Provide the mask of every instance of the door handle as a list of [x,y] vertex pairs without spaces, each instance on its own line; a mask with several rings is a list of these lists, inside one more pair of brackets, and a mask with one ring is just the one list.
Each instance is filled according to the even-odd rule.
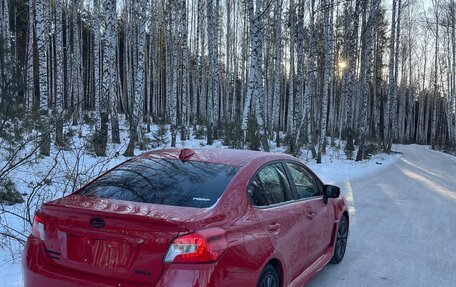
[[270,232],[277,233],[280,231],[280,224],[278,223],[272,223],[268,225],[268,229]]

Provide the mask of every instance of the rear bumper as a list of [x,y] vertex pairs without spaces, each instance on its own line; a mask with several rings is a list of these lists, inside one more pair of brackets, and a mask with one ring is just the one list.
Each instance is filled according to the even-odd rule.
[[[51,264],[47,261],[46,256],[39,240],[33,237],[29,237],[25,250],[23,258],[23,269],[24,287],[114,287],[151,287],[150,285],[138,284],[98,277],[61,268]],[[158,281],[153,285],[156,287],[212,287],[235,286],[239,287],[246,286],[255,286],[256,276],[250,273],[231,273],[219,262],[212,264],[167,264],[164,269]]]
[[22,264],[24,283],[24,287],[80,287],[84,286],[89,287],[106,287],[110,286],[127,287],[144,287],[144,285],[133,284],[126,282],[116,282],[112,280],[91,276],[81,273],[77,273],[49,264],[43,249],[39,240],[30,236],[27,241],[27,243],[22,260]]

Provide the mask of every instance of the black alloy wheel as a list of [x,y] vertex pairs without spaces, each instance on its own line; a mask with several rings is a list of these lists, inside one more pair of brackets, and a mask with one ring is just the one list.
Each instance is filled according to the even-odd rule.
[[261,273],[260,278],[258,282],[257,287],[280,287],[280,281],[279,276],[276,269],[270,264],[268,264]]
[[336,240],[334,254],[331,260],[331,263],[337,264],[341,262],[344,256],[346,249],[348,234],[348,224],[346,216],[342,216],[339,226]]

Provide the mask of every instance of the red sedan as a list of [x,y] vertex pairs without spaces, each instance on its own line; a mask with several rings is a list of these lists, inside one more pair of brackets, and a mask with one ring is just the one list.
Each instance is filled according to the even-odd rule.
[[344,256],[348,233],[349,219],[346,203],[337,187],[323,184],[319,178],[300,161],[291,156],[251,151],[219,149],[170,149],[146,153],[125,162],[105,173],[72,194],[43,205],[35,215],[32,233],[28,239],[23,259],[25,287],[65,287],[84,286],[103,287],[178,286],[301,286],[329,262],[339,263]]

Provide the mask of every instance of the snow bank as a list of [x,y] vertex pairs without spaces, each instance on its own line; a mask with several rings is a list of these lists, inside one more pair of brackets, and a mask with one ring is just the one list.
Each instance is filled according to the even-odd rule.
[[322,159],[322,163],[318,164],[314,162],[308,162],[307,166],[313,170],[325,183],[332,184],[342,184],[348,181],[368,176],[381,170],[387,168],[401,157],[399,154],[378,154],[373,156],[368,161],[357,162],[347,159],[332,159],[327,156]]

